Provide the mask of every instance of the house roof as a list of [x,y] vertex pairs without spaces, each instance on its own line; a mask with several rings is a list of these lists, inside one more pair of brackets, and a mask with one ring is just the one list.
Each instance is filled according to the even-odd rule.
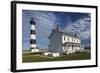
[[67,33],[60,31],[57,30],[52,30],[51,34],[50,34],[49,38],[51,38],[51,37],[55,31],[59,32],[59,34],[60,32],[62,36],[62,34],[65,35],[78,38],[80,37],[74,34]]

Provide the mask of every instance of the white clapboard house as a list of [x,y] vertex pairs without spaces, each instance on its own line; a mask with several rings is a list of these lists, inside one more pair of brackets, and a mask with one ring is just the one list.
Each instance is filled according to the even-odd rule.
[[80,38],[76,35],[74,35],[66,33],[59,31],[58,26],[56,29],[52,30],[52,31],[49,37],[50,41],[49,49],[51,53],[52,53],[57,56],[59,56],[61,54],[67,54],[72,53],[79,52],[83,50],[84,50],[84,46],[80,44],[82,43],[81,42]]

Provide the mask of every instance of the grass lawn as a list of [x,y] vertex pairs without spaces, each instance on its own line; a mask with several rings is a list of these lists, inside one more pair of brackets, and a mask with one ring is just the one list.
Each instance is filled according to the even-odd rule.
[[78,53],[66,55],[62,55],[58,57],[53,57],[45,56],[37,54],[29,53],[23,53],[22,56],[22,60],[24,63],[33,62],[39,62],[52,61],[58,61],[71,60],[83,60],[90,59],[91,58],[91,54],[86,52],[81,52],[83,53]]

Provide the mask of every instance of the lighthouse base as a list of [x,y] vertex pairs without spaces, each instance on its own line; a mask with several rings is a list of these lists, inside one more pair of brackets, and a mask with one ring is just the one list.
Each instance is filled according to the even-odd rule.
[[39,52],[39,49],[31,49],[31,52]]

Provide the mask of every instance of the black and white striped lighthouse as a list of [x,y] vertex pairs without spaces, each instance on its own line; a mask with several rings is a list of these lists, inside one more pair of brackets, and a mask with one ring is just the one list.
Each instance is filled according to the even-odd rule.
[[32,52],[37,52],[38,50],[36,47],[36,39],[35,26],[35,22],[33,17],[31,17],[30,24],[31,25],[30,32],[30,48]]

